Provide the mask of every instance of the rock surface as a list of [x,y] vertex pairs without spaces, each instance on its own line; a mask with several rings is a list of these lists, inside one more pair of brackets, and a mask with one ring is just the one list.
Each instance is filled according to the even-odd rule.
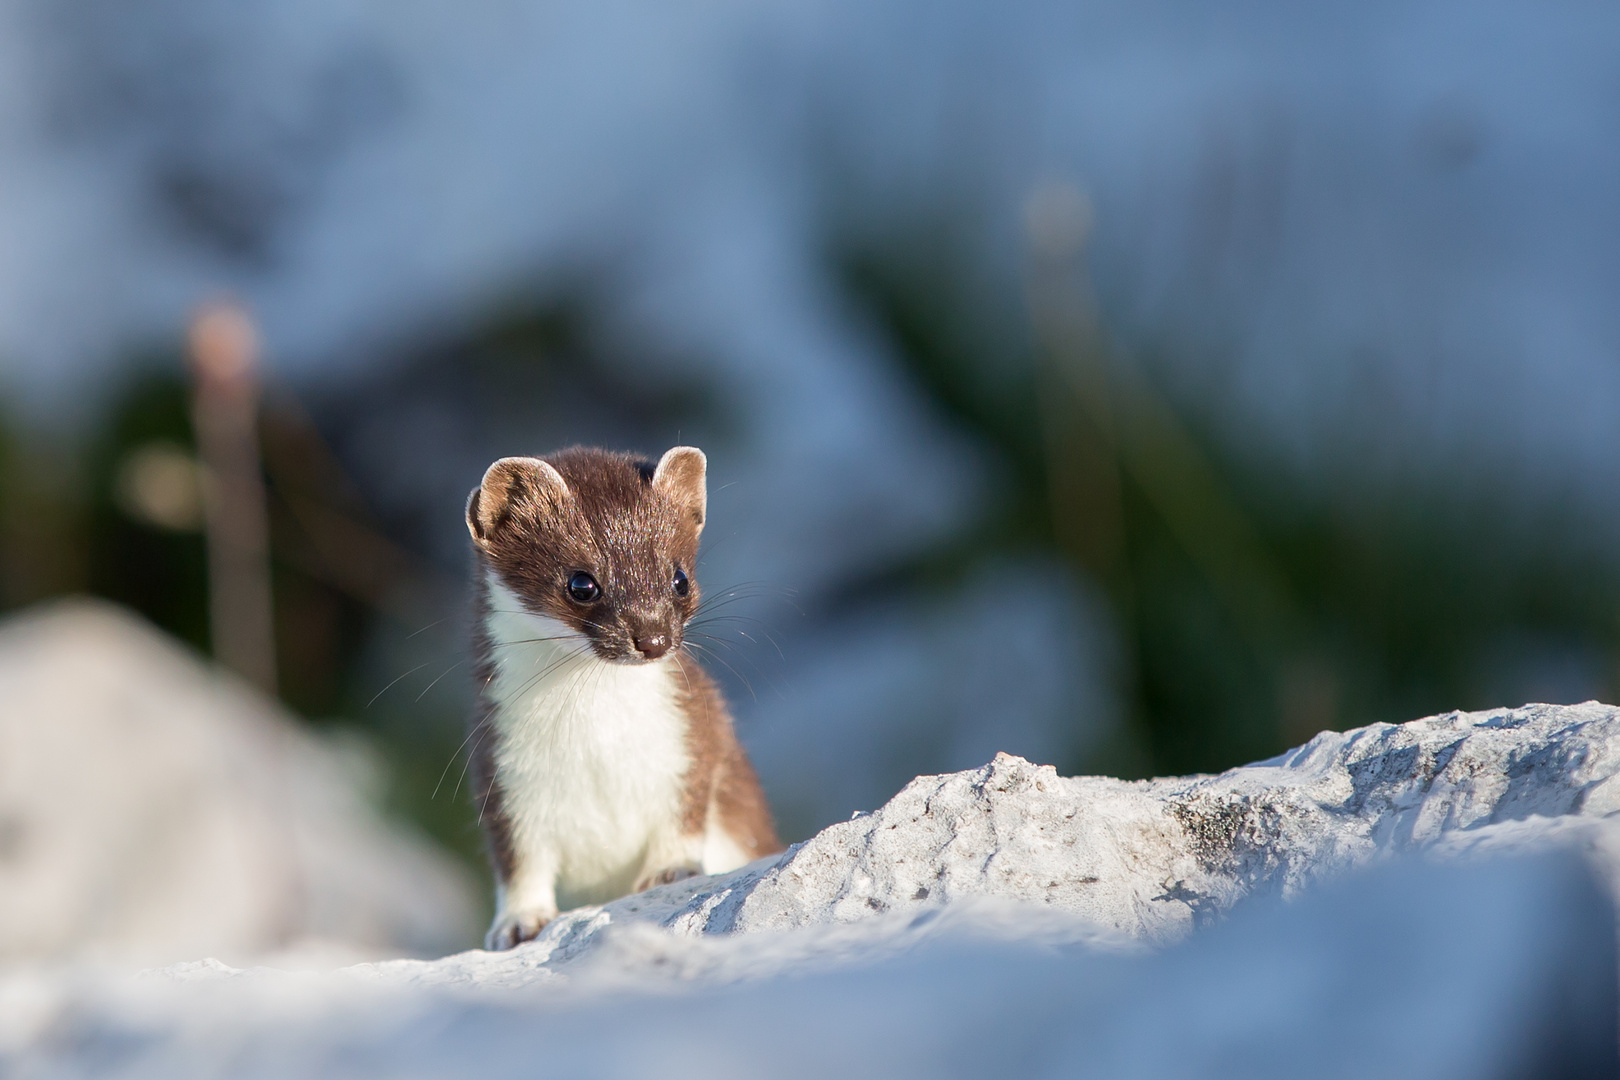
[[[1252,896],[1293,897],[1307,886],[1383,857],[1414,849],[1456,854],[1578,845],[1595,851],[1606,868],[1620,865],[1620,833],[1603,820],[1620,806],[1620,708],[1591,703],[1463,713],[1321,735],[1287,755],[1213,776],[1129,782],[1097,777],[1062,778],[1052,769],[1003,754],[979,770],[916,779],[879,810],[831,827],[782,855],[725,876],[690,880],[605,905],[566,913],[510,958],[494,961],[516,979],[588,953],[604,929],[627,922],[651,922],[683,935],[780,930],[919,910],[982,895],[1036,902],[1074,913],[1102,933],[1157,944],[1170,943]],[[455,981],[461,961],[452,957],[433,970]]]
[[536,941],[507,953],[367,964],[324,975],[234,969],[215,961],[178,965],[134,983],[61,970],[0,977],[0,1063],[18,1076],[599,1076],[826,1075],[834,1070],[896,1077],[953,1075],[1567,1077],[1614,1074],[1620,1007],[1613,893],[1620,710],[1594,704],[1463,713],[1321,737],[1283,757],[1218,775],[1137,782],[1062,777],[1005,754],[977,771],[917,779],[886,805],[731,875],[691,880],[558,918]]
[[350,956],[432,954],[476,940],[474,886],[468,874],[424,838],[379,816],[367,799],[369,763],[363,749],[320,739],[273,703],[120,608],[85,600],[59,603],[9,619],[0,630],[0,960],[41,961],[71,957],[150,965],[214,954],[241,963],[292,947]]
[[[1264,901],[1183,945],[1148,955],[1119,955],[1044,937],[1007,939],[979,933],[977,919],[913,939],[903,952],[847,953],[832,967],[794,961],[791,974],[717,986],[716,976],[736,976],[741,952],[777,952],[797,938],[836,948],[855,927],[903,927],[892,915],[842,926],[691,940],[673,950],[605,949],[556,987],[411,990],[386,982],[248,973],[223,980],[193,971],[189,980],[73,995],[21,1052],[0,1058],[19,1079],[88,1075],[123,1078],[408,1078],[784,1077],[1104,1077],[1113,1080],[1243,1077],[1247,1080],[1372,1077],[1421,1080],[1554,1080],[1616,1075],[1617,1004],[1613,909],[1573,858],[1466,867],[1400,866],[1284,904]],[[686,956],[681,982],[652,979],[655,957]],[[1043,927],[1075,918],[1050,910]]]

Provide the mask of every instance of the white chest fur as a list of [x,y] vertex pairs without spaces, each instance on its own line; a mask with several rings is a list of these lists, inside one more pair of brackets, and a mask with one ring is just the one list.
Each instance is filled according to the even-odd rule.
[[526,877],[541,875],[555,880],[557,905],[563,908],[609,899],[627,892],[652,854],[676,841],[683,781],[689,765],[686,720],[678,705],[673,663],[616,664],[599,659],[582,636],[556,620],[526,613],[521,601],[492,575],[489,580],[490,612],[486,626],[493,646],[494,675],[484,693],[494,704],[494,758],[516,859]]

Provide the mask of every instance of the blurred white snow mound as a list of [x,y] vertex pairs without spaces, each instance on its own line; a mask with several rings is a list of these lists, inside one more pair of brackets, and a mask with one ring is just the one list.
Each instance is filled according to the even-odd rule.
[[506,953],[368,964],[325,975],[234,969],[214,961],[179,965],[134,982],[36,973],[0,981],[0,1062],[25,1075],[213,1077],[772,1075],[1217,1077],[1579,1077],[1615,1074],[1620,1006],[1613,894],[1592,871],[1613,869],[1620,710],[1594,704],[1463,713],[1321,736],[1286,756],[1219,775],[1137,782],[1065,777],[1005,754],[980,770],[917,779],[886,806],[733,874],[684,882],[559,918],[534,942]]
[[430,842],[379,816],[368,800],[376,769],[358,743],[346,746],[314,737],[279,707],[123,610],[101,602],[74,599],[8,619],[0,630],[0,961],[41,961],[70,957],[122,963],[167,963],[209,954],[245,961],[291,950],[305,958],[440,954],[475,939],[476,902],[469,875]]

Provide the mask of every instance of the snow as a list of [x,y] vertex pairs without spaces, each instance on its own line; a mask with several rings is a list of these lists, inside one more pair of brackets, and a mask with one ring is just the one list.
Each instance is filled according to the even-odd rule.
[[1496,1077],[1601,1075],[1614,1068],[1620,1018],[1613,892],[1620,709],[1594,703],[1453,714],[1320,736],[1285,756],[1218,775],[1133,782],[1069,777],[1005,754],[978,770],[916,779],[886,805],[728,876],[694,879],[560,917],[535,941],[508,953],[467,952],[435,961],[386,961],[312,975],[194,962],[124,980],[86,969],[13,971],[0,981],[0,1061],[16,1076],[562,1076],[859,1075],[1338,1076]]

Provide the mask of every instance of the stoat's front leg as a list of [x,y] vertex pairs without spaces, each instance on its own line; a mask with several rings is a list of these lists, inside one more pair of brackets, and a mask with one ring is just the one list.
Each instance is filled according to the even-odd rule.
[[501,884],[497,891],[497,912],[485,939],[485,948],[494,951],[510,949],[537,936],[558,913],[555,889],[557,872],[555,856],[548,852],[527,852],[518,861],[509,880]]
[[654,841],[650,846],[642,871],[632,887],[632,892],[640,892],[650,888],[702,874],[703,844],[704,836],[700,833],[676,833]]

